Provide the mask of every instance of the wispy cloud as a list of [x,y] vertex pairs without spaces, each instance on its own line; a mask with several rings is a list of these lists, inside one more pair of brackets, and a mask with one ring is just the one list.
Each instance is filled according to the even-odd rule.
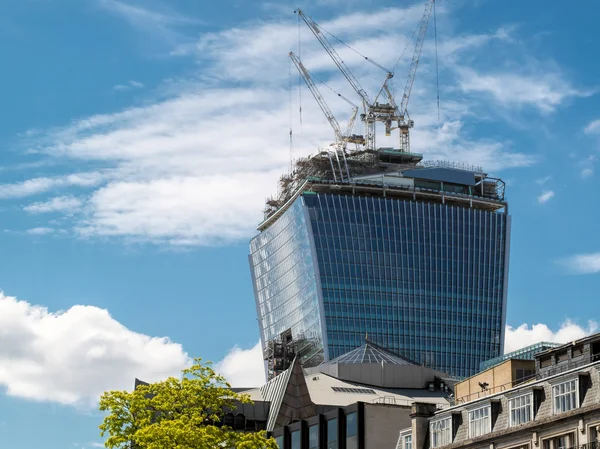
[[106,10],[125,20],[134,28],[144,32],[148,36],[165,40],[170,45],[178,45],[187,40],[181,31],[181,27],[191,25],[198,25],[202,22],[196,18],[181,14],[169,8],[167,2],[153,2],[152,5],[156,9],[151,9],[147,3],[139,1],[101,0],[97,0],[98,4]]
[[30,179],[22,182],[9,184],[0,184],[0,199],[18,198],[30,196],[46,192],[56,188],[77,186],[80,187],[92,187],[97,185],[101,182],[103,175],[97,172],[88,172],[84,173],[77,173],[53,178],[43,177]]
[[578,166],[580,167],[580,174],[583,179],[586,179],[591,177],[594,175],[595,167],[597,159],[597,155],[592,154],[578,162]]
[[47,227],[35,227],[37,228],[32,228],[25,231],[27,234],[34,235],[44,235],[51,234],[55,232],[55,229]]
[[542,185],[543,185],[552,179],[552,177],[548,175],[542,178],[537,179],[536,182],[537,184]]
[[600,273],[600,252],[598,253],[591,253],[579,254],[557,261],[562,265],[569,269],[573,274],[587,274]]
[[555,192],[551,190],[547,190],[549,191],[545,191],[540,195],[538,197],[538,202],[541,204],[543,204],[549,201],[555,196]]
[[584,128],[584,132],[587,134],[600,134],[600,119],[591,122]]
[[59,212],[70,213],[80,208],[83,203],[81,199],[68,195],[66,196],[62,196],[51,198],[50,200],[42,202],[36,202],[24,207],[24,210],[33,214],[48,213]]
[[186,16],[167,9],[165,4],[162,4],[162,11],[152,9],[142,6],[138,3],[115,0],[98,0],[99,4],[104,8],[121,16],[135,26],[148,27],[183,24],[196,24],[201,22],[198,19]]
[[505,107],[516,108],[530,107],[535,108],[544,113],[552,113],[569,98],[586,97],[593,95],[596,91],[573,88],[563,77],[556,73],[536,74],[527,74],[504,72],[481,73],[469,68],[464,67],[458,70],[460,75],[459,81],[461,89],[465,92],[470,93],[475,92],[487,94],[497,103]]
[[140,89],[144,87],[144,84],[140,82],[134,80],[130,80],[127,84],[119,84],[114,86],[113,89],[121,91],[124,91],[134,89]]

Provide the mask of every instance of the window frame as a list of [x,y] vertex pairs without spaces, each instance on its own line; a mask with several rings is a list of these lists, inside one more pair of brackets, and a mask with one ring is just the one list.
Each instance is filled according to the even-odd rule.
[[[443,416],[436,419],[431,420],[429,425],[430,427],[430,436],[431,434],[430,443],[430,447],[433,449],[445,446],[452,444],[453,440],[453,422],[452,415],[447,416]],[[441,444],[434,445],[434,440],[433,436],[434,434],[433,430],[433,426],[447,421],[448,423],[447,427],[444,427],[443,431],[449,431],[449,439],[448,437],[449,442]]]
[[541,439],[540,444],[540,449],[544,449],[549,446],[549,442],[563,437],[569,437],[568,446],[572,448],[579,446],[578,439],[578,432],[576,428],[569,430],[563,430],[559,432],[556,432]]
[[588,443],[592,443],[595,441],[589,441],[592,436],[592,432],[596,432],[596,439],[597,447],[600,447],[600,431],[593,429],[597,429],[600,428],[600,421],[596,420],[585,424],[585,432],[588,437]]
[[[579,376],[570,376],[572,377],[562,378],[551,383],[552,393],[552,409],[553,415],[561,414],[575,409],[580,408],[580,394],[579,389],[580,383]],[[565,410],[557,411],[556,402],[556,398],[555,389],[561,385],[565,384],[574,382],[575,404],[571,409]],[[560,396],[564,396],[572,394],[570,390],[568,393],[561,393]]]
[[[534,421],[535,417],[534,412],[534,394],[533,390],[524,391],[507,396],[508,403],[509,421],[509,427],[514,427],[518,426]],[[529,405],[530,413],[530,417],[529,421],[523,422],[516,425],[513,421],[513,413],[512,401],[524,397],[529,397],[530,402]],[[522,406],[518,408],[524,408]]]
[[406,438],[409,437],[411,438],[411,449],[412,449],[412,430],[411,428],[400,431],[399,435],[400,445],[395,449],[406,449]]
[[[485,402],[487,403],[477,405],[467,409],[467,413],[468,431],[469,438],[474,438],[485,435],[492,432],[492,422],[491,424],[492,417],[491,402]],[[487,430],[480,434],[476,435],[473,434],[472,429],[473,420],[471,418],[471,414],[487,408],[487,416],[482,418],[478,418],[478,420],[482,420],[487,418]]]

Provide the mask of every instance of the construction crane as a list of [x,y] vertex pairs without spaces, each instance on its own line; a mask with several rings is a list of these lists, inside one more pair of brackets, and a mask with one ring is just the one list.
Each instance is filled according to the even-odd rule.
[[[415,49],[410,67],[407,81],[400,106],[397,106],[392,93],[389,89],[388,82],[395,75],[369,58],[364,58],[386,72],[386,79],[380,92],[384,92],[388,100],[388,103],[379,103],[376,97],[375,102],[371,103],[370,98],[323,33],[319,25],[299,9],[295,11],[303,20],[321,44],[352,87],[362,100],[363,110],[361,117],[365,124],[366,141],[365,146],[367,150],[376,150],[376,137],[375,126],[376,122],[383,122],[385,126],[385,135],[390,136],[392,130],[399,129],[399,151],[410,153],[409,129],[414,126],[414,121],[410,120],[407,109],[408,102],[414,81],[422,48],[432,9],[435,0],[428,0],[419,28]],[[398,123],[396,127],[391,127],[394,122]]]
[[374,150],[375,144],[375,122],[369,119],[369,111],[371,104],[368,94],[363,88],[336,51],[333,46],[322,32],[318,24],[309,17],[300,9],[293,11],[299,15],[332,59],[338,68],[361,99],[363,108],[362,119],[365,123],[366,147]]
[[[400,136],[400,151],[410,153],[410,148],[409,129],[414,126],[414,121],[409,118],[408,111],[408,104],[414,81],[430,17],[435,0],[429,0],[425,7],[425,10],[420,24],[412,60],[409,69],[408,76],[400,106],[398,108],[398,117],[399,115],[398,125]],[[387,91],[387,79],[385,85]]]
[[[352,132],[358,111],[358,107],[353,103],[342,95],[336,92],[337,95],[353,107],[353,112],[348,122],[346,133],[342,133],[340,125],[324,99],[309,72],[305,67],[299,57],[290,51],[289,56],[301,75],[316,101],[325,116],[333,129],[336,139],[335,150],[335,154],[340,170],[340,177],[344,178],[344,170],[349,177],[347,164],[345,158],[345,151],[348,143],[354,143],[360,145],[364,145],[365,141],[364,136],[360,135],[352,134]],[[340,152],[344,163],[344,168],[343,170],[339,157]]]
[[362,87],[331,44],[322,32],[318,24],[309,17],[305,15],[301,9],[294,10],[303,20],[316,37],[342,73],[361,98],[365,107],[369,106],[370,102],[367,92]]

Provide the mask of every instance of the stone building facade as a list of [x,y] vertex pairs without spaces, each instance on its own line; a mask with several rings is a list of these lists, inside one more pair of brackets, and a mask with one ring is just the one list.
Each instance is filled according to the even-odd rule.
[[[567,367],[576,365],[571,354],[563,360],[552,363],[554,369],[540,369],[532,380],[501,392],[450,407],[443,410],[437,410],[429,404],[414,403],[411,412],[411,426],[400,432],[396,449],[456,449],[460,448],[487,449],[564,449],[577,448],[596,449],[599,440],[600,422],[600,362],[594,361],[591,355],[585,360],[586,349],[574,369],[558,369],[561,362]],[[579,358],[580,346],[588,349],[593,347],[590,340],[562,346],[538,356],[566,357],[561,353],[566,349],[577,348],[576,353]],[[594,337],[600,341],[600,334]]]

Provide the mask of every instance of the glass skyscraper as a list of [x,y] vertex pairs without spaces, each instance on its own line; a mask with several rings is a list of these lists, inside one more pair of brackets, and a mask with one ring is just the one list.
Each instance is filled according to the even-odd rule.
[[259,227],[260,233],[250,242],[250,262],[263,349],[267,352],[269,343],[285,336],[292,341],[305,366],[312,366],[350,351],[361,345],[365,338],[418,363],[458,376],[468,376],[478,371],[480,362],[499,356],[503,351],[510,223],[501,180],[488,178],[480,169],[447,164],[413,164],[378,165],[378,171],[363,172],[346,179],[331,180],[326,177],[306,177],[267,217]]

